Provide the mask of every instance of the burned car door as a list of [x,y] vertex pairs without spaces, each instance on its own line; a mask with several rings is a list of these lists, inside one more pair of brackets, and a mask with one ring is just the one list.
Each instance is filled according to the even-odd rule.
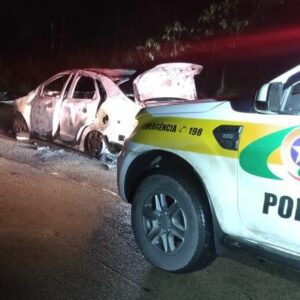
[[44,138],[51,139],[54,134],[56,133],[58,125],[56,121],[58,118],[61,102],[65,94],[65,90],[67,85],[70,80],[71,74],[69,73],[67,74],[61,74],[52,78],[44,84],[40,86],[36,96],[34,98],[31,103],[31,111],[30,116],[31,130],[32,134]]
[[66,142],[73,142],[76,138],[78,131],[85,126],[93,123],[96,117],[97,110],[100,104],[101,97],[95,81],[92,77],[83,75],[78,75],[74,80],[73,87],[68,96],[62,103],[60,117],[60,126],[59,139]]

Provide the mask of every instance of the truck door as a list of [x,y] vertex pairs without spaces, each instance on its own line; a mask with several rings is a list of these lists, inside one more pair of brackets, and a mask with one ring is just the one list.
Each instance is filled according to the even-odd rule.
[[299,232],[300,230],[300,191],[299,187],[300,181],[300,117],[295,115],[273,114],[268,115],[260,114],[252,115],[251,119],[245,123],[242,133],[239,149],[238,184],[238,207],[240,218],[246,229],[244,233],[244,237],[284,250],[299,252],[300,246]]

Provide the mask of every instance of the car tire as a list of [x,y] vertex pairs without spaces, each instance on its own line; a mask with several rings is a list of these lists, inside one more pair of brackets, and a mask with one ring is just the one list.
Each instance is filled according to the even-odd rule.
[[185,176],[174,172],[163,172],[153,174],[144,179],[138,187],[134,196],[132,207],[132,225],[135,238],[144,256],[154,265],[164,270],[172,272],[191,272],[205,267],[211,263],[215,257],[212,220],[210,211],[206,196],[194,183]]
[[103,148],[103,138],[102,134],[98,131],[97,130],[93,130],[88,134],[86,139],[85,146],[86,151],[91,158],[100,158],[101,153]]
[[18,138],[18,135],[23,134],[28,134],[29,132],[29,130],[26,122],[24,118],[20,113],[16,113],[13,120],[13,126],[12,124],[13,133],[16,138]]

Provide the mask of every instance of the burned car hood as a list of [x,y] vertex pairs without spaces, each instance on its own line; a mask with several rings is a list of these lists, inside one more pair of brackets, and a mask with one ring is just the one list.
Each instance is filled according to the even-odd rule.
[[158,65],[151,69],[150,69],[136,77],[133,83],[135,98],[146,106],[147,101],[152,103],[152,105],[156,98],[160,103],[162,99],[176,99],[193,100],[197,99],[197,95],[194,76],[201,73],[203,67],[200,65],[188,63],[167,63]]

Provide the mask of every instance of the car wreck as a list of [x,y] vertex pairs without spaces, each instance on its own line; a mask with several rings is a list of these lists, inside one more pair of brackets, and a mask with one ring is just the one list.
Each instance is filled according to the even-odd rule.
[[91,157],[98,158],[104,153],[118,154],[122,148],[125,140],[132,132],[136,125],[135,117],[139,110],[146,106],[152,106],[193,100],[197,99],[197,95],[194,76],[201,72],[203,66],[187,63],[170,63],[159,65],[141,74],[134,79],[132,86],[133,93],[125,92],[123,86],[131,80],[136,71],[127,69],[99,69],[95,68],[85,69],[79,69],[64,71],[53,76],[41,84],[27,95],[15,100],[14,107],[13,131],[16,137],[26,136],[46,140],[65,145],[78,150],[87,152]]

